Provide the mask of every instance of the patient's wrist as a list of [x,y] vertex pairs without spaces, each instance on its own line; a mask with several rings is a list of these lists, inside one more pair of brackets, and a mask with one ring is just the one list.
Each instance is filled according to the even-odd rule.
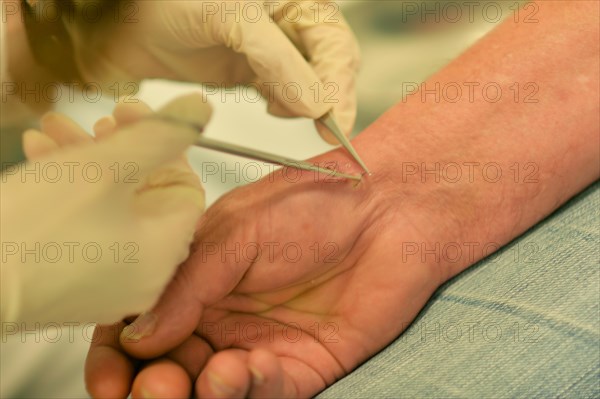
[[427,120],[427,115],[409,120],[402,115],[408,110],[402,104],[390,111],[354,140],[355,148],[375,174],[370,177],[372,195],[382,201],[394,204],[395,212],[402,214],[401,221],[419,234],[414,241],[397,243],[404,250],[418,253],[408,258],[427,267],[436,266],[439,270],[442,282],[495,251],[519,234],[522,222],[528,218],[535,222],[538,215],[533,213],[522,215],[523,206],[541,194],[540,170],[543,160],[534,156],[528,157],[512,149],[494,145],[494,140],[481,135],[481,139],[472,139],[476,135],[464,133],[468,130],[494,128],[501,133],[504,127],[488,127],[485,121],[471,121],[464,124],[464,131],[439,123],[439,130],[425,135],[419,124]]
[[[534,119],[520,130],[513,129],[510,124],[498,123],[504,119],[511,120],[514,104],[495,108],[464,107],[460,112],[469,113],[471,119],[464,119],[461,123],[445,124],[440,115],[432,115],[431,108],[423,104],[400,104],[382,117],[354,141],[355,147],[375,174],[370,178],[378,183],[374,189],[385,194],[389,201],[396,201],[400,212],[404,212],[412,225],[423,233],[419,251],[440,247],[436,254],[418,259],[427,262],[436,261],[436,255],[445,280],[450,278],[482,258],[489,255],[528,229],[592,181],[598,176],[598,147],[588,145],[599,142],[597,138],[591,139],[593,130],[582,129],[578,135],[569,134],[560,129],[549,131],[537,125]],[[444,252],[443,247],[462,250],[462,255],[457,260],[454,253]],[[459,109],[450,107],[446,110],[448,117]],[[547,135],[554,137],[550,142],[546,140]],[[544,111],[533,108],[536,113]]]

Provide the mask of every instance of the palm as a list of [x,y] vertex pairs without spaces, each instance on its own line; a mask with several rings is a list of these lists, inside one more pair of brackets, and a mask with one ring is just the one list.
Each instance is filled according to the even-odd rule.
[[[267,349],[277,356],[295,394],[302,397],[314,394],[349,372],[359,363],[394,338],[421,307],[415,305],[411,308],[406,309],[404,317],[398,318],[397,304],[404,303],[407,294],[417,297],[423,293],[415,289],[407,293],[411,285],[408,281],[388,288],[389,276],[372,274],[372,267],[376,265],[369,262],[356,263],[354,259],[338,263],[332,267],[328,265],[304,264],[309,269],[315,266],[324,268],[324,273],[314,273],[309,281],[292,285],[282,284],[288,276],[271,277],[269,286],[254,289],[251,283],[244,284],[245,289],[234,289],[232,293],[206,309],[195,334],[209,342],[211,347],[220,350],[235,348],[250,351],[255,348]],[[355,254],[352,250],[347,256],[353,258]],[[369,256],[370,250],[366,247],[365,256]],[[257,280],[259,286],[265,286]],[[385,301],[378,300],[383,296]]]

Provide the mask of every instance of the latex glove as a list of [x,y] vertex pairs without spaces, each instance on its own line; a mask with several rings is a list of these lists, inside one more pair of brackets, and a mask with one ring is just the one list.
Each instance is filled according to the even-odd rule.
[[[224,86],[251,84],[260,90],[269,103],[269,113],[278,116],[301,116],[317,119],[332,109],[341,128],[347,135],[351,133],[356,117],[356,98],[355,81],[360,55],[356,40],[335,2],[327,1],[141,1],[128,8],[128,15],[137,22],[120,24],[112,36],[97,30],[95,41],[87,35],[75,35],[76,47],[80,50],[83,78],[93,82],[104,82],[110,92],[115,92],[115,82],[135,82],[145,78],[162,78]],[[323,137],[329,142],[336,143],[335,139],[321,127],[317,126]],[[134,84],[121,83],[119,89],[134,88]],[[107,40],[106,46],[92,44]]]
[[[199,181],[182,156],[183,151],[196,139],[198,133],[182,124],[154,119],[140,119],[152,112],[145,104],[117,105],[113,118],[103,119],[97,125],[97,143],[70,119],[59,114],[50,114],[42,120],[43,132],[30,131],[25,134],[24,147],[29,160],[23,169],[31,172],[21,175],[21,169],[5,171],[1,186],[2,244],[2,321],[37,322],[111,322],[146,309],[155,302],[181,262],[187,258],[196,223],[204,207],[204,194]],[[210,110],[199,95],[194,94],[174,101],[160,111],[160,115],[204,125],[209,118]],[[55,170],[60,170],[62,174],[58,179]],[[69,177],[69,161],[73,171]]]

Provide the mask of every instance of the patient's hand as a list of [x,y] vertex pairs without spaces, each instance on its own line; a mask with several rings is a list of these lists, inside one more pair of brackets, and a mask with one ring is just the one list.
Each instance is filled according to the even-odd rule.
[[[304,173],[299,182],[290,182],[297,172],[277,172],[258,183],[235,190],[209,209],[202,219],[193,254],[182,267],[148,320],[156,322],[153,333],[138,340],[144,329],[143,325],[128,328],[121,335],[122,345],[114,339],[125,325],[99,327],[87,361],[86,374],[88,391],[95,397],[127,396],[132,384],[134,397],[188,397],[192,389],[200,397],[309,397],[345,375],[396,337],[416,315],[442,280],[440,270],[432,264],[402,261],[402,242],[422,242],[412,211],[385,172],[379,172],[358,184],[327,177]],[[125,353],[139,359],[153,359],[136,375],[129,357]],[[347,158],[339,151],[324,157],[348,165]]]

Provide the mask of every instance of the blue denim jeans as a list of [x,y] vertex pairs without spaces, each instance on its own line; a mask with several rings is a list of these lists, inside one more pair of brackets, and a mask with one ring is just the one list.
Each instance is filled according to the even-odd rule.
[[320,394],[318,398],[494,398],[533,397],[600,398],[600,184],[596,183],[552,215],[496,254],[478,263],[440,288],[414,322],[398,339],[351,374]]

